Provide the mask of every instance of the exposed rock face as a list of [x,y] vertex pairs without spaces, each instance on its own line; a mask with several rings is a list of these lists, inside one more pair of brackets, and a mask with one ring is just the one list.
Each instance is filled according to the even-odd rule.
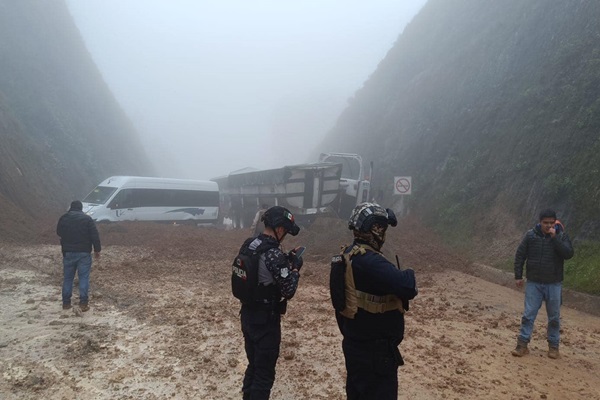
[[18,220],[27,226],[32,217],[37,219],[62,212],[72,199],[82,197],[100,181],[111,175],[151,175],[153,169],[143,150],[136,131],[115,100],[90,56],[63,1],[0,1],[0,205],[1,213],[0,236],[11,236],[17,227],[7,225],[7,220]]
[[[600,171],[597,166],[600,160],[600,91],[600,47],[599,34],[600,3],[575,0],[545,0],[519,1],[431,0],[407,27],[372,76],[356,94],[325,142],[323,151],[333,149],[361,153],[365,159],[375,161],[374,187],[376,197],[380,189],[385,202],[392,203],[393,176],[413,176],[413,193],[404,205],[436,225],[469,235],[484,228],[477,223],[498,208],[521,229],[530,225],[541,208],[554,207],[574,235],[590,220],[600,221]],[[487,230],[486,235],[502,233]]]

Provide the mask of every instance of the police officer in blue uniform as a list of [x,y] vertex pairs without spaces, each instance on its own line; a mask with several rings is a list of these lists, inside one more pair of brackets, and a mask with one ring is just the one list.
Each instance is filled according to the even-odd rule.
[[346,308],[343,312],[337,311],[336,316],[343,339],[342,345],[347,372],[346,391],[348,400],[377,400],[398,399],[398,367],[404,364],[398,347],[404,337],[404,313],[408,308],[408,301],[414,298],[417,293],[415,275],[412,269],[401,270],[379,253],[384,243],[388,226],[397,226],[397,220],[392,210],[383,208],[375,203],[362,203],[354,209],[349,222],[349,229],[353,230],[354,240],[353,244],[344,250],[342,257],[347,266],[345,283]]
[[294,251],[285,254],[279,247],[288,233],[295,237],[300,231],[290,210],[280,206],[275,206],[268,209],[262,217],[265,227],[264,231],[256,237],[246,240],[242,247],[260,253],[258,272],[258,291],[251,302],[242,303],[241,312],[241,322],[248,364],[244,377],[242,391],[244,400],[268,400],[275,377],[275,367],[279,354],[281,338],[280,316],[285,313],[286,302],[293,297],[297,289],[299,280],[299,271],[302,265],[302,257],[296,257]]

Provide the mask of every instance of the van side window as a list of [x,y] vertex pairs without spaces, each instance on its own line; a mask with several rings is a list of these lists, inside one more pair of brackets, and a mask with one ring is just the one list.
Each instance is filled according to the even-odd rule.
[[108,206],[108,208],[113,209],[131,208],[135,207],[135,197],[134,193],[135,189],[123,189],[117,193],[117,194],[113,199]]
[[168,200],[168,191],[159,189],[136,189],[136,195],[139,199],[138,204],[139,207],[155,207],[168,206],[170,203],[166,200]]
[[116,209],[142,207],[196,207],[200,206],[209,207],[217,207],[219,204],[219,193],[211,191],[189,190],[157,189],[121,189],[107,207],[111,209]]

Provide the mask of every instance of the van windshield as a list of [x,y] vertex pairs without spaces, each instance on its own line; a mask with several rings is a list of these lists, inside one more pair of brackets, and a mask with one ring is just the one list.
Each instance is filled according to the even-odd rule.
[[98,186],[82,200],[84,203],[103,204],[107,202],[107,201],[117,189],[117,187],[110,187]]

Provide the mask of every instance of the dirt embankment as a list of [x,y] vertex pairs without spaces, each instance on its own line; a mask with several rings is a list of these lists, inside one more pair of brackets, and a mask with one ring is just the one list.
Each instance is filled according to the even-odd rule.
[[[83,314],[76,308],[63,312],[60,306],[61,264],[60,252],[52,231],[45,232],[46,244],[0,245],[0,399],[165,399],[239,399],[245,360],[236,300],[229,294],[230,262],[248,232],[154,224],[100,225],[104,249],[101,259],[93,264],[91,310]],[[398,229],[390,229],[386,251],[392,261],[397,253],[403,266],[416,269],[421,291],[406,317],[406,338],[400,347],[407,364],[400,369],[400,399],[600,399],[600,318],[571,309],[568,302],[563,309],[561,360],[549,360],[546,355],[545,329],[546,319],[542,309],[538,318],[529,356],[520,359],[510,356],[518,330],[523,299],[522,292],[489,281],[507,279],[503,274],[471,265],[442,246],[437,238],[413,220],[404,220]],[[345,374],[340,335],[334,319],[327,288],[330,256],[352,237],[342,221],[322,219],[285,244],[288,249],[299,243],[308,246],[300,286],[283,320],[283,340],[272,399],[343,399]]]

